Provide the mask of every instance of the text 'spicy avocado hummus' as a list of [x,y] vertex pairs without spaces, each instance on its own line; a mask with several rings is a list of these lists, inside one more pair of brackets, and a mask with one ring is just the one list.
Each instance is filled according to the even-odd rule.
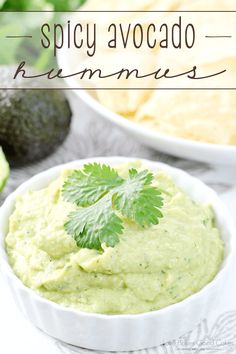
[[[59,304],[88,312],[108,314],[133,314],[156,310],[180,301],[198,291],[212,280],[218,272],[223,259],[223,243],[215,223],[214,216],[211,206],[207,205],[199,205],[193,201],[181,190],[177,186],[169,175],[160,171],[154,174],[154,183],[161,191],[163,199],[162,216],[158,225],[143,228],[124,219],[124,232],[120,235],[118,243],[113,247],[108,247],[103,243],[101,251],[78,247],[75,241],[65,230],[64,225],[70,212],[75,209],[75,205],[64,200],[61,192],[63,183],[70,172],[65,170],[58,179],[53,182],[46,188],[36,191],[31,191],[17,198],[15,209],[10,219],[9,232],[6,238],[6,247],[10,262],[14,271],[27,287],[31,288],[40,295]],[[129,168],[134,167],[139,170],[144,168],[137,162],[121,165],[116,168],[121,176],[126,177]]]

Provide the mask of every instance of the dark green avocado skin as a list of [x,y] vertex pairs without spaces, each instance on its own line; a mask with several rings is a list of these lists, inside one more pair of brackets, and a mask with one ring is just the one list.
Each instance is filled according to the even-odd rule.
[[[63,91],[45,89],[41,90],[35,89],[23,89],[21,90],[0,90],[0,145],[3,149],[9,160],[11,165],[16,166],[24,165],[32,162],[36,162],[52,153],[65,139],[69,131],[72,115],[69,103]],[[4,79],[6,79],[6,70],[4,70]]]

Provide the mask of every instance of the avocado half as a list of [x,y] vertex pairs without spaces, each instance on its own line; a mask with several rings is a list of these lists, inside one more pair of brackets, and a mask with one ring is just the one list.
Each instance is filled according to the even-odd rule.
[[9,169],[9,165],[6,159],[1,147],[0,148],[0,193],[4,187],[7,180],[8,179],[10,170]]
[[[65,139],[70,129],[71,119],[72,114],[69,103],[63,91],[56,89],[50,82],[45,89],[40,89],[34,88],[40,86],[39,82],[35,82],[41,79],[34,79],[34,85],[31,90],[28,83],[22,81],[26,80],[21,78],[22,82],[17,79],[15,90],[0,90],[0,143],[11,165],[24,165],[32,162],[36,162],[52,153]],[[2,66],[0,69],[0,76],[1,86],[4,87],[5,80],[12,80],[12,67]],[[17,85],[21,87],[27,85],[27,89],[17,89]]]

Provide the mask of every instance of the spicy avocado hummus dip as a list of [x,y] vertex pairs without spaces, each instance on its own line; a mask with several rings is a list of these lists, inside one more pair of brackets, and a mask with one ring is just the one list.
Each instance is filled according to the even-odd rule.
[[[22,280],[25,285],[44,297],[59,304],[88,312],[108,314],[134,314],[157,310],[182,300],[198,291],[212,280],[218,272],[223,259],[224,250],[219,231],[216,226],[212,209],[210,205],[199,205],[193,201],[181,190],[177,186],[171,177],[164,172],[160,171],[154,174],[153,185],[157,186],[162,193],[163,203],[162,211],[163,217],[159,219],[159,224],[144,228],[123,218],[124,228],[123,232],[119,237],[119,242],[113,247],[109,247],[103,244],[101,250],[79,248],[73,238],[66,231],[64,226],[70,213],[77,207],[73,204],[64,200],[62,194],[62,187],[70,171],[63,171],[60,177],[43,190],[31,191],[17,198],[15,209],[10,218],[8,234],[5,241],[10,263],[17,276]],[[117,166],[116,169],[122,177],[126,178],[129,169],[135,167],[139,171],[144,169],[138,161],[127,164]]]

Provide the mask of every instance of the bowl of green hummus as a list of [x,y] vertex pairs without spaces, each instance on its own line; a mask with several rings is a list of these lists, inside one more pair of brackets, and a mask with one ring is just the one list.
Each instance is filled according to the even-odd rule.
[[216,306],[218,297],[229,271],[233,252],[234,227],[230,215],[214,191],[195,178],[182,171],[158,162],[118,157],[81,160],[55,167],[31,178],[8,197],[0,210],[0,252],[2,272],[14,295],[15,300],[20,309],[33,324],[51,336],[73,345],[96,350],[118,351],[142,349],[156,346],[177,338],[190,330]]

